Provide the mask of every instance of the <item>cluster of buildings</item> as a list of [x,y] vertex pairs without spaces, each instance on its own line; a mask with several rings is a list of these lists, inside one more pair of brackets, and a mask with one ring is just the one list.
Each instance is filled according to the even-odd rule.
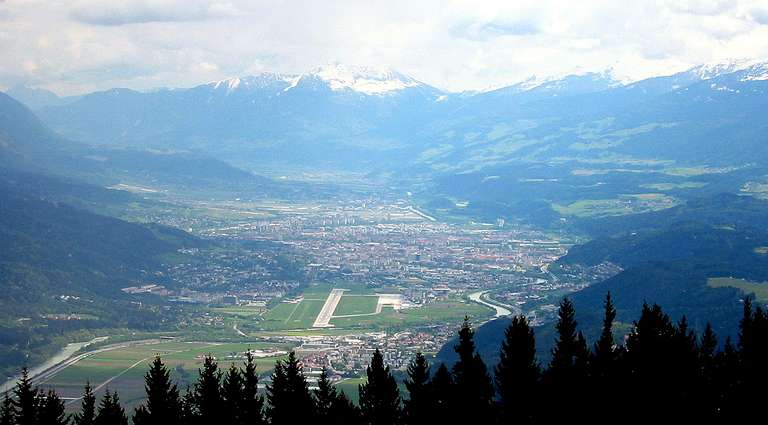
[[427,355],[436,353],[458,330],[453,326],[432,326],[428,328],[396,333],[380,332],[373,332],[354,335],[334,336],[272,337],[268,339],[273,342],[297,344],[296,353],[301,361],[305,372],[310,375],[320,373],[324,367],[336,379],[361,376],[369,364],[375,349],[380,350],[387,365],[394,370],[405,370],[418,351]]

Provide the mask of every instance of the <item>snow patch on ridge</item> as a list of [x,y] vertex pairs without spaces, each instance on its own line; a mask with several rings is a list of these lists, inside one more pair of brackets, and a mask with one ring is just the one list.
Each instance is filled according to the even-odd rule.
[[366,67],[355,67],[336,64],[328,66],[324,66],[316,69],[309,73],[325,82],[332,90],[337,91],[348,89],[358,92],[370,95],[379,95],[386,94],[421,85],[421,83],[409,77],[394,71],[386,69],[382,70]]

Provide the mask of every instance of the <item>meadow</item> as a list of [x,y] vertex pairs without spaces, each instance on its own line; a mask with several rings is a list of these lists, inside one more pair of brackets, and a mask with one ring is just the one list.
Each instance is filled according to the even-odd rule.
[[[205,355],[214,356],[222,369],[228,368],[232,363],[239,365],[243,362],[241,355],[248,349],[289,351],[293,346],[285,344],[278,344],[259,342],[225,343],[181,342],[171,341],[136,344],[96,353],[84,358],[41,383],[41,387],[54,389],[67,400],[69,409],[76,409],[79,405],[78,398],[82,395],[84,383],[89,381],[95,389],[97,396],[101,396],[107,389],[118,390],[123,403],[128,406],[135,406],[144,398],[144,376],[153,358],[159,354],[171,371],[172,376],[182,392],[189,386],[193,385]],[[284,358],[284,356],[257,359],[257,369],[261,375],[271,371],[276,360]]]
[[707,285],[714,288],[721,287],[730,287],[739,289],[746,294],[753,294],[759,302],[768,302],[768,282],[756,282],[730,277],[716,277],[707,279]]

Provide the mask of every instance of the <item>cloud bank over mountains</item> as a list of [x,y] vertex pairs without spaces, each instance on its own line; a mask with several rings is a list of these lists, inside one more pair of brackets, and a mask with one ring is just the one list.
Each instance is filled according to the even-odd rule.
[[126,87],[143,90],[164,87],[192,86],[210,81],[267,70],[294,74],[323,63],[345,63],[397,69],[417,79],[450,91],[475,90],[522,81],[534,75],[547,76],[610,69],[624,79],[640,79],[655,75],[668,75],[701,63],[720,62],[736,58],[768,58],[768,5],[760,1],[647,1],[631,3],[599,0],[573,1],[441,1],[437,0],[373,2],[345,1],[250,1],[154,0],[78,1],[7,0],[0,3],[0,87],[22,84],[47,88],[67,95],[114,87]]

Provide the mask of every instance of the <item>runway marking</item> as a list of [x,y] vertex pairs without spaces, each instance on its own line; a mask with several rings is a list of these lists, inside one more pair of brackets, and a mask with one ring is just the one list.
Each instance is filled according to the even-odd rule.
[[315,321],[312,327],[321,328],[333,327],[330,321],[333,316],[333,314],[341,299],[345,289],[332,289]]

